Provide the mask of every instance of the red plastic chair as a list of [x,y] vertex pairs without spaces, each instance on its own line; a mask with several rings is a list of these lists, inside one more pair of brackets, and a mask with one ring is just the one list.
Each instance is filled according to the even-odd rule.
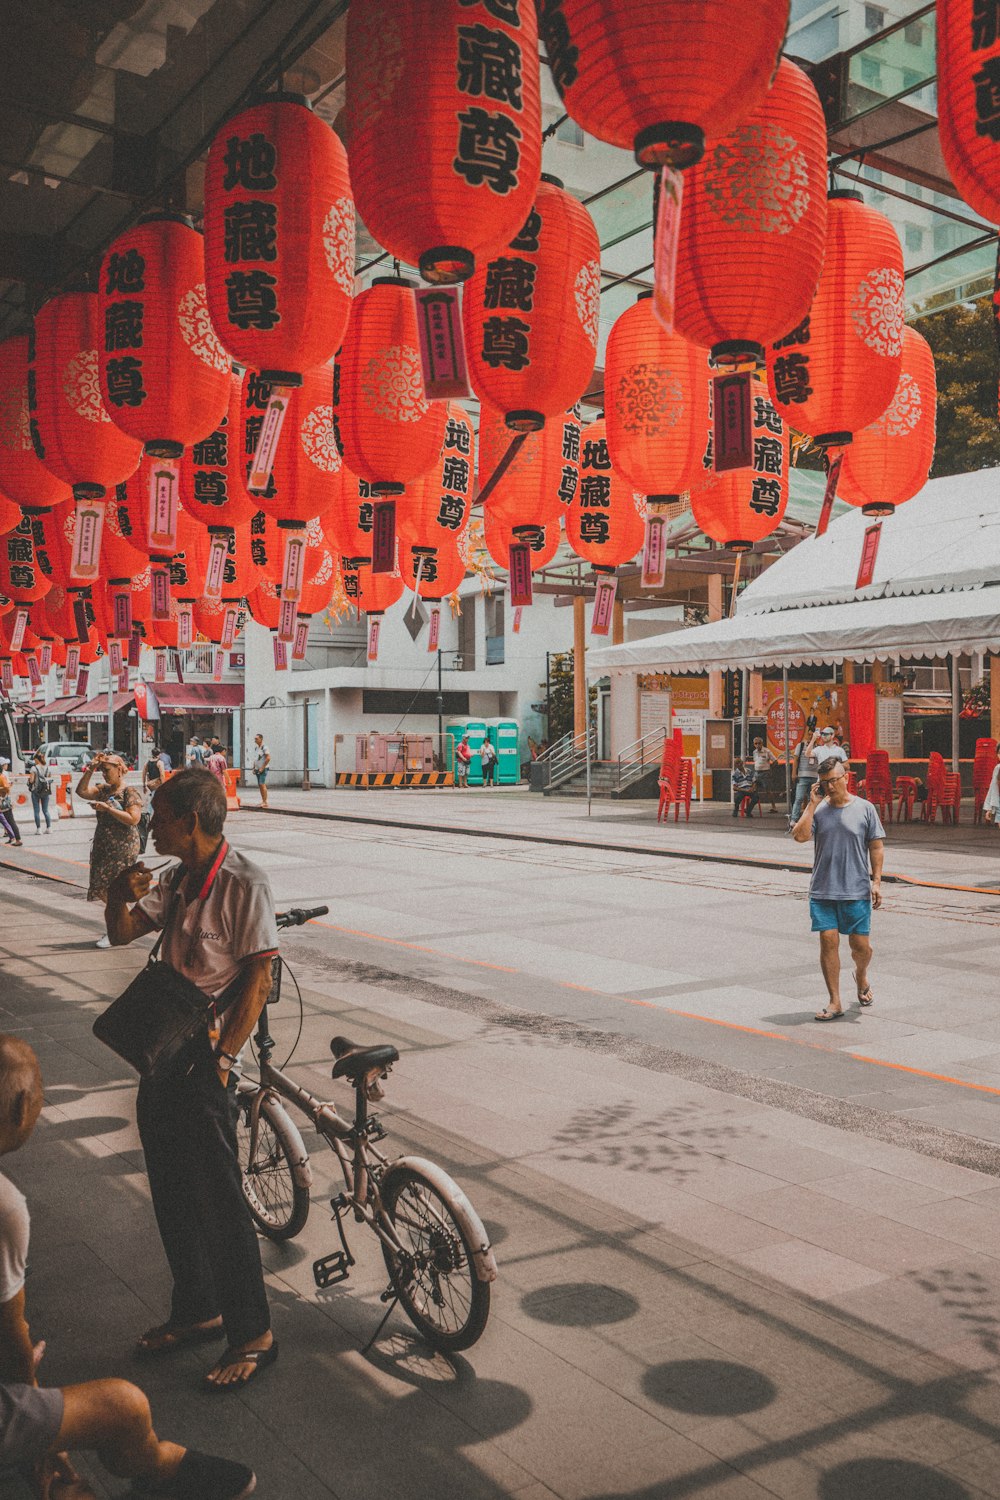
[[666,820],[670,805],[676,801],[676,796],[672,782],[669,777],[662,776],[658,779],[659,793],[659,800],[657,816],[657,823]]
[[911,822],[917,789],[917,783],[915,778],[907,776],[900,776],[896,778],[894,791],[897,799],[896,822]]
[[679,781],[677,786],[676,797],[674,804],[674,816],[675,822],[679,821],[679,814],[682,804],[685,810],[686,821],[689,821],[693,787],[693,761],[689,758],[682,758]]
[[946,765],[940,753],[935,751],[930,753],[927,770],[927,797],[922,815],[923,821],[934,824],[945,788]]
[[946,773],[944,780],[944,787],[937,804],[941,808],[943,824],[958,825],[959,819],[962,792],[960,775],[953,773]]

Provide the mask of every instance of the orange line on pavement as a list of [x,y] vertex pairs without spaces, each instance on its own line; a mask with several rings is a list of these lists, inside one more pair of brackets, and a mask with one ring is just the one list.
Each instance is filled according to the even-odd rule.
[[458,962],[487,968],[508,973],[520,974],[525,972],[518,968],[496,964],[450,953],[444,950],[392,938],[358,929],[354,929],[313,919],[311,924],[352,935],[360,936],[376,941],[414,951],[432,954],[452,959]]

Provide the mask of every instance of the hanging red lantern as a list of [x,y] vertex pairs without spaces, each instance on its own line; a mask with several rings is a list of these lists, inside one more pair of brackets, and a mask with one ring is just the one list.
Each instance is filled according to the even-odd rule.
[[[581,422],[576,411],[567,411],[557,420],[550,420],[541,431],[527,436],[509,465],[492,489],[483,506],[485,517],[502,516],[512,524],[545,528],[556,522],[572,502],[578,488]],[[489,482],[513,440],[502,415],[484,403],[481,408],[478,447],[478,475],[480,490]]]
[[264,98],[227,120],[218,130],[209,153],[205,177],[205,253],[208,305],[213,323],[225,347],[236,360],[260,372],[263,379],[283,387],[296,387],[303,372],[331,360],[342,341],[353,295],[355,219],[345,151],[336,134],[303,97],[279,93]]
[[709,372],[706,352],[675,333],[668,333],[654,313],[650,292],[646,292],[617,318],[608,339],[605,360],[605,398],[608,451],[615,471],[637,489],[655,500],[671,498],[684,492],[701,476],[709,400]]
[[239,374],[230,373],[227,411],[214,431],[185,450],[181,458],[179,483],[181,504],[193,520],[205,526],[236,527],[246,525],[259,506],[246,489],[247,464],[241,441],[241,419],[243,380]]
[[101,553],[101,569],[103,577],[110,580],[128,580],[149,567],[149,557],[145,550],[137,547],[128,506],[118,499],[117,490],[108,503],[105,517]]
[[768,386],[777,410],[791,427],[831,447],[850,443],[852,434],[872,424],[886,410],[897,388],[901,365],[905,312],[902,250],[895,228],[885,216],[864,204],[859,192],[839,191],[829,194],[826,250],[822,275],[807,317],[798,327],[771,347],[767,355]]
[[264,577],[247,596],[247,604],[250,615],[254,621],[270,631],[278,629],[281,610],[280,585],[269,577]]
[[676,331],[693,344],[710,348],[716,364],[734,364],[747,360],[764,360],[764,347],[792,331],[808,313],[822,271],[826,234],[826,125],[820,101],[810,78],[792,62],[782,59],[773,84],[754,110],[721,140],[714,135],[707,152],[685,179],[678,248],[673,320]]
[[510,547],[515,544],[525,544],[529,549],[529,560],[533,572],[544,568],[552,561],[558,550],[561,538],[561,529],[558,517],[544,524],[520,524],[504,510],[495,510],[487,507],[484,516],[484,540],[490,556],[497,565],[505,569],[510,568]]
[[36,540],[41,542],[42,534],[41,520],[25,513],[14,528],[0,539],[0,594],[20,605],[30,604],[46,595],[51,585],[36,557]]
[[936,9],[936,56],[938,135],[948,173],[962,199],[991,223],[1000,223],[1000,41],[1000,28],[992,6],[977,0],[939,0]]
[[837,490],[837,496],[862,509],[866,515],[884,516],[918,493],[927,481],[934,458],[936,430],[936,376],[933,354],[927,341],[912,327],[904,330],[901,377],[894,398],[882,416],[871,426],[855,434],[853,443],[845,450]]
[[568,113],[588,134],[633,152],[640,165],[686,167],[700,159],[706,139],[725,135],[754,109],[768,87],[778,61],[789,17],[789,0],[776,0],[751,8],[730,0],[662,0],[654,7],[637,5],[631,0],[539,0],[539,25],[553,80]]
[[584,395],[595,366],[600,308],[600,247],[596,229],[588,210],[553,177],[542,176],[532,210],[516,236],[500,254],[481,264],[463,293],[464,338],[471,379],[477,395],[504,413],[507,427],[515,431],[537,431],[547,418],[563,413]]
[[477,259],[510,242],[528,215],[539,181],[541,153],[540,88],[537,24],[533,0],[489,0],[471,7],[467,0],[398,0],[388,9],[381,0],[353,0],[347,19],[345,124],[350,153],[351,176],[361,218],[374,239],[432,283],[462,281],[471,274]]
[[161,459],[177,459],[185,447],[213,432],[226,413],[232,364],[212,325],[206,301],[203,238],[184,214],[150,214],[118,235],[103,256],[98,292],[100,325],[99,366],[103,401],[117,427],[144,443],[146,453]]
[[374,530],[374,496],[372,486],[365,480],[359,480],[344,467],[341,471],[341,483],[336,490],[334,502],[320,519],[327,540],[335,555],[371,562]]
[[439,457],[447,417],[445,402],[426,400],[424,388],[412,283],[396,277],[377,278],[354,302],[338,361],[340,376],[336,417],[343,448],[343,461],[351,472],[368,481],[380,495],[401,494],[405,483],[429,471]]
[[346,591],[355,603],[359,612],[370,616],[384,614],[400,600],[404,591],[404,582],[400,573],[373,573],[370,566],[364,564],[353,571],[354,587]]
[[[206,601],[234,601],[241,598],[256,585],[260,571],[252,559],[250,523],[239,528],[197,528],[186,547],[186,554],[190,561],[195,585]],[[216,546],[221,547],[221,560],[216,555]]]
[[643,545],[646,506],[644,496],[614,470],[608,448],[604,418],[584,426],[581,439],[580,481],[576,496],[565,517],[566,538],[573,552],[597,568],[610,571],[633,558]]
[[128,478],[137,469],[143,445],[112,422],[101,396],[98,349],[104,344],[97,293],[71,292],[53,297],[36,313],[30,347],[29,408],[36,451],[47,468],[60,480],[71,487],[76,500],[103,498],[107,489]]
[[690,491],[691,508],[696,523],[708,537],[732,551],[743,552],[772,533],[783,518],[788,502],[789,470],[789,430],[766,395],[763,379],[753,380],[752,419],[752,466],[718,473],[711,471],[708,453],[702,478]]
[[444,440],[438,461],[428,472],[408,486],[401,508],[398,530],[401,536],[426,545],[449,545],[465,530],[470,517],[474,468],[474,435],[471,420],[457,403],[448,403]]
[[418,544],[402,539],[399,545],[399,569],[404,585],[426,600],[437,601],[455,592],[465,577],[466,566],[454,543],[435,547]]
[[15,527],[21,519],[21,511],[19,506],[4,495],[0,493],[0,538]]
[[18,505],[51,507],[73,498],[69,487],[45,466],[37,455],[32,439],[32,414],[29,402],[29,339],[26,334],[0,341],[0,489],[8,501]]

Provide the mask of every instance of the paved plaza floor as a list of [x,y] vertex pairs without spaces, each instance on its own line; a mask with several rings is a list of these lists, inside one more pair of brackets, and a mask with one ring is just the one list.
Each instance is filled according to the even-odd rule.
[[[330,1096],[328,1038],[337,1031],[400,1046],[382,1115],[394,1150],[430,1155],[455,1174],[489,1225],[501,1271],[484,1339],[453,1362],[431,1355],[397,1312],[369,1354],[359,1353],[382,1316],[380,1259],[355,1236],[359,1264],[346,1284],[317,1292],[310,1263],[337,1246],[327,1204],[334,1179],[313,1135],[313,1211],[299,1239],[263,1248],[282,1359],[239,1397],[207,1399],[196,1385],[212,1354],[184,1353],[156,1367],[131,1362],[131,1340],[165,1311],[166,1281],[135,1132],[133,1078],[89,1033],[94,1015],[143,962],[144,951],[96,951],[99,915],[82,897],[91,818],[82,816],[3,855],[0,1024],[36,1045],[46,1078],[47,1106],[34,1140],[5,1164],[35,1211],[29,1301],[35,1335],[49,1340],[43,1375],[53,1383],[125,1372],[148,1390],[163,1433],[253,1462],[265,1497],[412,1500],[663,1500],[689,1496],[717,1500],[947,1500],[1000,1495],[1000,1027],[996,1012],[1000,872],[991,829],[892,829],[886,869],[925,883],[893,882],[875,927],[874,1011],[861,1015],[847,974],[848,1021],[830,1029],[811,1020],[822,996],[806,904],[808,852],[788,841],[780,815],[735,827],[710,809],[663,829],[648,806],[585,806],[517,793],[311,792],[275,788],[266,815],[251,790],[229,824],[233,842],[269,869],[278,905],[329,903],[331,913],[284,944],[303,991],[303,1028],[290,1071]],[[287,998],[274,1016],[280,1059],[296,1039],[299,1007]],[[123,1491],[92,1464],[98,1495]]]

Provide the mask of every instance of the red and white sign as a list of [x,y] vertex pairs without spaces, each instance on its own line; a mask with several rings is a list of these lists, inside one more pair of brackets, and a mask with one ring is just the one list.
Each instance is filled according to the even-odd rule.
[[828,527],[836,495],[843,459],[842,452],[828,464],[826,485],[820,514],[815,533],[817,537],[824,535]]
[[872,585],[883,523],[879,522],[865,529],[856,583],[856,591]]
[[220,647],[213,650],[213,682],[220,683],[223,677],[224,657],[224,652]]
[[158,462],[151,471],[149,482],[149,504],[148,525],[149,541],[152,548],[169,555],[176,552],[178,504],[178,473],[176,464],[167,460]]
[[79,671],[75,680],[76,684],[75,690],[78,695],[82,696],[86,696],[88,690],[89,680],[89,668],[83,666]]
[[75,525],[70,570],[70,580],[76,582],[92,582],[100,577],[100,557],[106,507],[103,500],[77,501],[75,516]]
[[394,572],[396,564],[396,504],[394,500],[384,500],[375,501],[373,508],[372,557],[372,572],[381,574]]
[[239,612],[237,605],[227,605],[225,610],[221,640],[221,645],[227,649],[231,647],[236,636]]
[[428,643],[428,651],[433,652],[437,650],[439,645],[440,625],[440,608],[436,607],[431,610]]
[[282,598],[287,601],[297,603],[301,596],[303,582],[306,551],[306,530],[286,530],[282,584]]
[[248,482],[248,489],[252,492],[263,492],[267,490],[270,480],[277,448],[288,407],[288,400],[279,388],[271,397],[262,424]]
[[225,565],[228,549],[228,535],[214,530],[210,535],[210,545],[204,585],[204,594],[207,599],[218,599],[221,595]]
[[40,658],[40,666],[43,674],[47,674],[51,668],[52,662],[52,646],[51,642],[45,642],[42,647]]
[[369,619],[368,643],[367,652],[367,660],[371,662],[377,661],[378,657],[381,617],[373,615]]
[[659,174],[654,242],[654,313],[668,332],[673,332],[674,324],[676,272],[683,193],[683,174],[678,170],[664,166]]
[[170,617],[170,585],[169,572],[165,566],[154,564],[151,569],[151,618],[155,621],[167,621]]
[[291,644],[295,638],[298,609],[298,602],[282,598],[280,605],[279,616],[278,640],[286,644]]
[[16,609],[15,617],[10,639],[10,646],[13,651],[21,651],[29,618],[28,609]]
[[665,583],[667,553],[666,540],[667,520],[665,516],[650,513],[647,517],[643,554],[641,584],[642,588],[662,588]]
[[26,656],[26,662],[30,683],[35,687],[41,686],[42,680],[42,676],[38,660],[34,653],[31,653]]
[[308,640],[308,621],[304,619],[299,619],[296,624],[295,637],[292,653],[292,660],[304,660],[306,655]]
[[470,395],[465,355],[462,322],[458,288],[454,286],[422,288],[415,292],[420,353],[425,391],[428,400],[466,397]]
[[287,643],[277,637],[273,637],[274,666],[276,670],[288,670],[288,656]]
[[111,674],[116,676],[119,675],[122,669],[122,653],[121,642],[115,638],[108,642],[108,654]]
[[532,583],[532,574],[529,544],[522,542],[515,542],[510,544],[508,561],[509,575],[509,601],[512,607],[530,606],[533,600]]
[[184,649],[192,646],[194,637],[193,618],[193,609],[191,603],[180,603],[177,609],[178,637],[178,647]]
[[519,606],[514,609],[512,623],[512,632],[516,634],[520,632],[522,617],[522,607]]
[[159,650],[155,652],[154,663],[154,683],[164,683],[166,680],[166,674],[167,664],[165,651]]
[[804,734],[806,722],[806,717],[803,709],[793,698],[789,698],[787,731],[786,735],[785,710],[783,696],[778,696],[768,707],[766,713],[767,735],[768,740],[780,753],[785,753],[788,748],[793,747]]
[[136,633],[130,636],[128,640],[127,653],[127,662],[130,667],[138,667],[141,661],[142,637]]
[[127,589],[116,589],[113,600],[113,630],[115,635],[123,639],[130,637],[132,633],[132,621],[131,592]]
[[594,608],[591,625],[591,633],[597,635],[607,635],[610,627],[617,590],[617,577],[599,577],[596,584]]

